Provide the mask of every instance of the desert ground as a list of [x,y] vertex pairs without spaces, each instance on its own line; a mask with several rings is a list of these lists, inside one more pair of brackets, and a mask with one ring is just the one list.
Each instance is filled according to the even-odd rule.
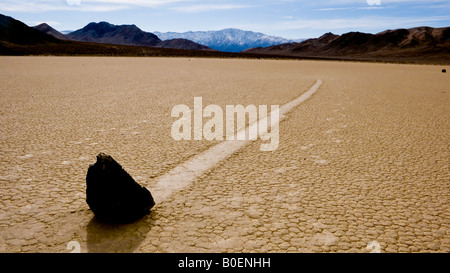
[[[442,66],[320,61],[119,57],[43,57],[0,57],[0,252],[70,252],[69,242],[78,242],[81,252],[427,252],[450,252],[450,74],[441,73]],[[203,105],[216,104],[225,109],[225,105],[281,105],[294,99],[310,88],[319,79],[324,82],[313,96],[289,112],[279,126],[279,148],[270,152],[260,151],[261,140],[252,141],[211,168],[183,188],[172,192],[162,201],[154,189],[159,178],[189,159],[215,146],[219,141],[195,140],[174,141],[171,136],[171,127],[176,118],[170,117],[174,105],[184,104],[193,107],[193,97],[203,97]],[[131,224],[112,224],[98,221],[86,203],[86,172],[100,151],[109,154],[139,183],[151,191],[157,204],[147,216]]]

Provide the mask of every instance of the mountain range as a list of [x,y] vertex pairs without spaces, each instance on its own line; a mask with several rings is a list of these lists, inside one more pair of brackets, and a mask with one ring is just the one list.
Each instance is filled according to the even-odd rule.
[[81,29],[67,34],[63,34],[44,23],[34,27],[34,28],[44,32],[60,40],[67,40],[98,43],[122,45],[144,46],[179,49],[200,50],[211,50],[210,48],[185,39],[174,39],[162,41],[155,35],[152,33],[143,31],[134,25],[114,25],[107,22],[100,22],[98,23],[92,22]]
[[134,25],[114,25],[107,22],[93,22],[78,30],[64,34],[52,28],[48,25],[44,23],[34,27],[35,28],[62,40],[69,40],[110,44],[146,46],[151,46],[167,48],[192,49],[197,50],[217,50],[225,52],[240,52],[244,50],[259,47],[265,47],[285,43],[291,43],[296,41],[273,36],[269,36],[264,34],[250,31],[245,31],[233,28],[216,31],[192,31],[183,33],[169,32],[165,33],[157,32],[152,33],[143,31]]
[[7,43],[10,44],[27,45],[37,43],[53,42],[57,42],[59,40],[53,36],[47,35],[38,30],[29,27],[23,23],[10,17],[6,16],[0,14],[0,40],[2,43],[2,45]]
[[[147,36],[154,39],[155,46],[144,46],[135,44],[141,35],[147,35],[133,28],[127,28],[133,30],[128,32],[121,27],[117,28],[111,25],[109,30],[115,30],[117,36],[111,35],[113,31],[91,33],[92,36],[97,35],[104,38],[100,43],[97,39],[86,41],[77,41],[70,37],[64,35],[46,24],[42,24],[31,28],[22,22],[11,17],[0,14],[0,55],[42,55],[77,56],[137,56],[160,57],[171,57],[175,56],[184,57],[206,57],[225,58],[248,57],[255,58],[254,54],[242,54],[221,52],[209,49],[203,50],[207,47],[182,39],[175,39],[168,41],[161,41],[156,36],[150,35]],[[186,45],[200,49],[185,49]],[[129,45],[116,44],[118,40]],[[110,34],[111,40],[106,39]],[[76,36],[75,39],[81,39]],[[110,42],[114,44],[104,43]]]
[[336,35],[332,33],[327,33],[318,38],[306,40],[300,43],[289,43],[271,46],[264,48],[260,47],[243,51],[247,53],[277,55],[301,57],[323,57],[342,58],[383,59],[388,58],[393,60],[402,58],[407,59],[429,58],[432,59],[448,58],[450,55],[450,27],[442,28],[420,27],[405,29],[388,30],[375,34],[356,32],[351,32],[340,35]]
[[91,23],[79,30],[65,35],[45,24],[39,25],[33,28],[13,18],[0,14],[0,55],[90,55],[113,56],[170,56],[232,58],[279,58],[378,61],[418,63],[450,64],[450,27],[441,28],[421,27],[406,29],[387,30],[376,34],[353,32],[338,35],[331,33],[327,33],[318,38],[310,39],[300,42],[286,43],[265,47],[259,47],[245,50],[239,53],[219,51],[183,38],[166,40],[162,41],[157,35],[143,31],[133,25],[125,25],[117,26],[105,22]]
[[164,33],[155,31],[153,33],[163,40],[179,38],[187,39],[220,51],[229,52],[240,52],[249,49],[259,47],[266,47],[279,44],[298,42],[303,40],[291,40],[280,37],[266,35],[262,33],[248,31],[232,28],[215,31],[192,31],[180,33],[178,32],[166,32]]

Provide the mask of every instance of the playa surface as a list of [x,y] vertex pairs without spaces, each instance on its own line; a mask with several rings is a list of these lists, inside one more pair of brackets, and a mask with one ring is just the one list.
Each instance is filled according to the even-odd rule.
[[[76,240],[82,252],[430,252],[450,252],[450,88],[450,77],[438,66],[312,61],[222,59],[95,57],[0,57],[0,252],[69,252],[68,243]],[[279,126],[279,148],[271,152],[260,151],[261,140],[252,141],[158,203],[157,180],[188,160],[220,143],[204,140],[176,141],[171,138],[171,125],[177,119],[170,116],[174,105],[185,104],[193,108],[194,97],[202,97],[203,105],[216,104],[225,109],[225,105],[281,105],[295,99],[312,86],[319,79],[324,82],[313,96],[289,112]],[[87,168],[100,152],[110,154],[135,180],[153,193],[157,204],[149,215],[134,223],[117,225],[97,221],[85,201]]]

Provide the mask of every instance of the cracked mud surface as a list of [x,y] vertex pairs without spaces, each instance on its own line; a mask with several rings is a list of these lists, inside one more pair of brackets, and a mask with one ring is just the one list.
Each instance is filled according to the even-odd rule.
[[[374,241],[379,244],[381,252],[450,252],[450,198],[450,148],[448,134],[450,130],[450,79],[435,66],[351,63],[337,62],[140,58],[0,57],[0,80],[3,95],[0,100],[0,252],[70,252],[66,248],[70,241],[80,242],[81,252],[369,252],[368,245]],[[98,222],[85,202],[85,177],[88,167],[100,151],[111,154],[136,180],[151,191],[157,177],[218,142],[207,141],[175,141],[170,137],[171,109],[178,104],[193,105],[193,96],[203,96],[203,104],[280,105],[297,97],[320,78],[324,82],[316,94],[289,113],[280,124],[280,146],[275,152],[260,152],[260,139],[241,149],[181,190],[155,206],[149,215],[132,224],[116,225]]]

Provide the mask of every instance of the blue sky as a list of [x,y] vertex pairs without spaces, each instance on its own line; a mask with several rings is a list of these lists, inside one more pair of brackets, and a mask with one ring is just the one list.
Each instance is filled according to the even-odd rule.
[[90,22],[107,21],[114,24],[134,24],[146,31],[177,32],[205,30],[219,30],[225,28],[239,28],[287,38],[311,38],[318,37],[327,32],[338,34],[353,31],[376,33],[387,29],[406,28],[421,26],[441,27],[450,26],[450,0],[305,0],[264,0],[254,1],[248,0],[232,1],[215,0],[55,0],[0,0],[0,14],[11,16],[31,26],[44,22],[59,30],[75,30],[83,27]]

